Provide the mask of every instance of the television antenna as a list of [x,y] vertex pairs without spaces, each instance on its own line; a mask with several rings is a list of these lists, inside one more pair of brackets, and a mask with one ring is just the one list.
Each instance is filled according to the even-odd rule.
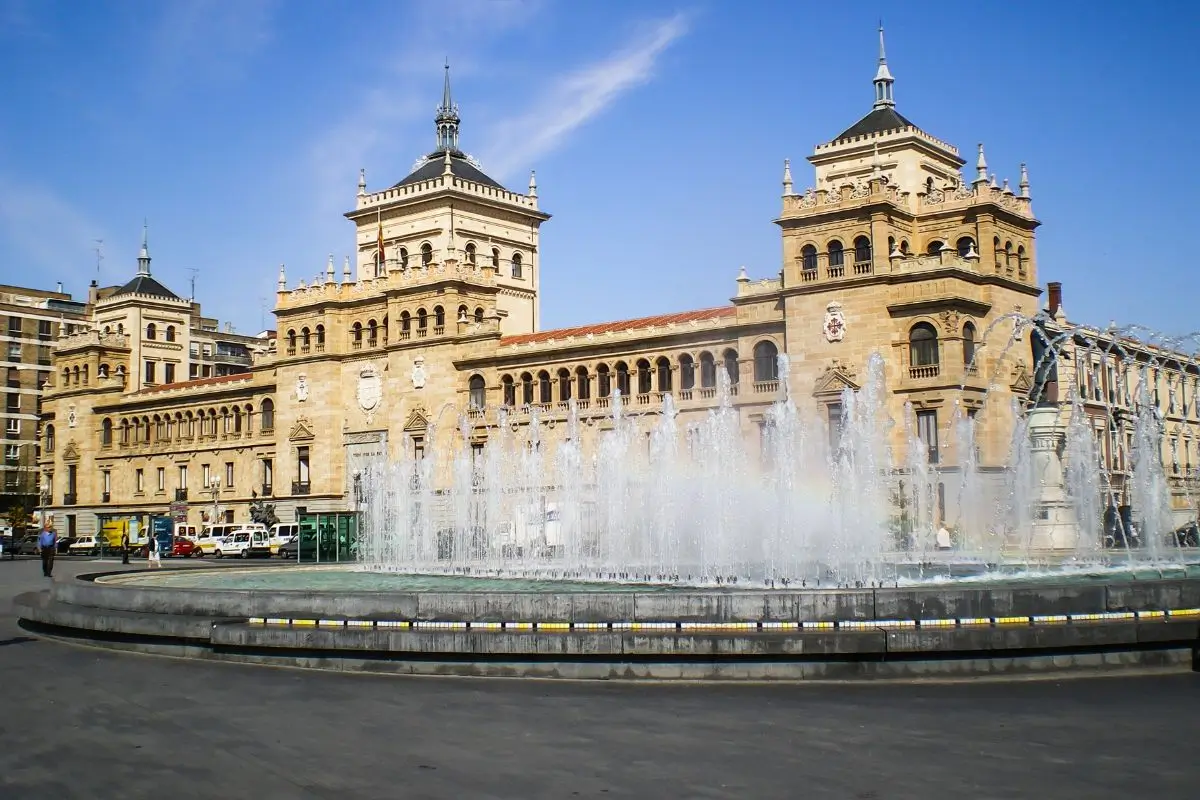
[[97,283],[99,283],[102,262],[104,257],[103,252],[104,239],[93,239],[95,246],[93,249],[96,255]]
[[187,268],[191,274],[190,283],[190,302],[195,302],[195,291],[196,277],[199,270],[198,268]]

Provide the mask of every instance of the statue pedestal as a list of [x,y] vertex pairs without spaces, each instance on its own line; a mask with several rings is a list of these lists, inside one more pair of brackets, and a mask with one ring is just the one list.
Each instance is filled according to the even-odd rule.
[[1038,493],[1034,503],[1032,529],[1027,546],[1034,550],[1076,550],[1080,533],[1074,510],[1067,496],[1061,455],[1065,446],[1065,426],[1060,424],[1058,407],[1035,408],[1028,412],[1028,430],[1031,442],[1031,456],[1033,473],[1038,483]]

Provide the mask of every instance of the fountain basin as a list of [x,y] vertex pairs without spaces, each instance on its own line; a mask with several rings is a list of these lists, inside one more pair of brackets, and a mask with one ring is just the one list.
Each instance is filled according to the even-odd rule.
[[[1194,566],[1146,579],[1134,573],[1043,577],[887,588],[752,590],[627,585],[569,585],[439,576],[374,575],[335,569],[272,568],[210,569],[90,575],[56,584],[51,592],[18,597],[21,618],[33,628],[110,647],[272,664],[386,672],[588,678],[791,679],[997,674],[1077,668],[1103,669],[1137,665],[1186,667],[1200,658],[1200,574]],[[338,580],[353,582],[367,575],[375,590],[327,588]]]

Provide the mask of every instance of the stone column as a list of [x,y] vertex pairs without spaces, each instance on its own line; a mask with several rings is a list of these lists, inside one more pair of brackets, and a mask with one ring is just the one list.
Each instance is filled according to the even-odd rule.
[[1078,544],[1079,530],[1073,507],[1067,496],[1061,455],[1065,447],[1065,426],[1060,423],[1060,413],[1058,407],[1040,407],[1028,411],[1028,426],[1031,443],[1031,458],[1035,479],[1039,482],[1034,506],[1030,547],[1036,550],[1075,550]]

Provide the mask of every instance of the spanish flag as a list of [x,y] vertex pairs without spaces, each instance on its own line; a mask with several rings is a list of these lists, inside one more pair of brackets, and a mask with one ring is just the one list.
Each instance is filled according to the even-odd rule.
[[385,267],[385,245],[381,219],[381,215],[378,219],[378,233],[377,237],[378,259],[378,263],[381,267]]

